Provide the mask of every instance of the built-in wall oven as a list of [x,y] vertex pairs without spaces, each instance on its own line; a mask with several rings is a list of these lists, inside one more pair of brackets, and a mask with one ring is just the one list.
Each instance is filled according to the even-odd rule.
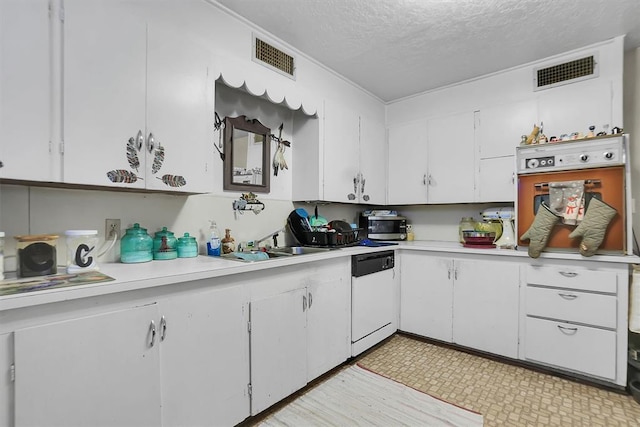
[[[582,206],[578,201],[574,209],[588,209],[590,198],[598,198],[614,208],[618,212],[609,225],[603,242],[598,252],[603,253],[632,253],[631,211],[627,200],[631,200],[630,173],[627,162],[628,154],[628,135],[623,135],[610,136],[541,145],[517,147],[517,162],[518,184],[516,206],[517,215],[516,228],[518,239],[518,249],[527,248],[529,242],[520,239],[523,233],[528,230],[533,222],[539,207],[543,202],[548,206],[552,203],[550,199],[550,187],[557,188],[561,183],[581,182],[585,185],[581,189],[583,197]],[[578,251],[580,239],[572,239],[567,236],[575,229],[575,224],[560,222],[553,229],[546,246],[547,251]]]

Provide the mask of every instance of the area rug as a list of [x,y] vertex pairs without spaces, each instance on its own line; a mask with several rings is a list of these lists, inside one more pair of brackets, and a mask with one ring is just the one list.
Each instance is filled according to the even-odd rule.
[[482,415],[448,403],[388,378],[382,376],[357,365],[352,365],[320,384],[257,424],[264,427],[275,426],[408,426],[456,426],[467,427],[484,425]]

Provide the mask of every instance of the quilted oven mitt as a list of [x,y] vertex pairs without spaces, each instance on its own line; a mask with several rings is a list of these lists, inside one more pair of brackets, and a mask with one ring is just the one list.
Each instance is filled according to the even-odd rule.
[[551,211],[546,204],[542,203],[539,208],[532,224],[528,230],[521,236],[521,240],[529,240],[530,242],[528,249],[528,253],[531,258],[538,258],[545,247],[551,232],[556,223],[559,221],[560,217]]
[[599,199],[592,198],[589,203],[582,221],[568,236],[573,239],[582,236],[582,240],[579,247],[579,251],[583,256],[588,257],[594,255],[604,239],[608,225],[617,213],[615,209]]

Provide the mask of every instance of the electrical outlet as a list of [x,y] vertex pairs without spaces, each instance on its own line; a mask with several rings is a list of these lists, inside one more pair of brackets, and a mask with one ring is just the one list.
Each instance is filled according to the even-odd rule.
[[118,238],[120,238],[121,228],[121,220],[119,219],[106,219],[105,222],[105,239],[108,239],[113,238],[112,232],[116,232],[118,234]]

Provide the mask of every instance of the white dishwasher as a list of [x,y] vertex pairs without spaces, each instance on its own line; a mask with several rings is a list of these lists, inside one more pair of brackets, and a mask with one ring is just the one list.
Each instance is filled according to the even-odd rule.
[[396,329],[397,305],[397,297],[394,266],[394,251],[385,251],[352,256],[352,326],[351,330],[352,356],[359,354],[393,334]]

